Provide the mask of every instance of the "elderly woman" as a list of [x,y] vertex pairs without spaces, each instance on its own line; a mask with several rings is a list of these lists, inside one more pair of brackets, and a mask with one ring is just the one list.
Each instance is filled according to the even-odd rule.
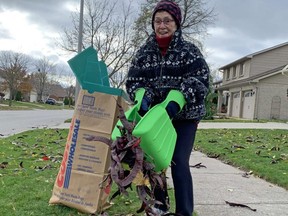
[[[185,216],[192,216],[194,206],[193,197],[193,185],[189,165],[189,161],[193,146],[198,123],[205,114],[204,100],[209,88],[209,69],[206,62],[198,48],[193,44],[183,39],[181,29],[181,11],[179,7],[175,2],[167,0],[162,0],[156,6],[153,12],[152,23],[153,32],[148,38],[146,42],[138,51],[132,61],[128,74],[126,85],[127,92],[132,100],[134,100],[136,90],[143,87],[146,91],[141,106],[141,113],[147,112],[149,108],[163,101],[171,89],[179,90],[184,96],[186,100],[186,104],[181,111],[176,103],[169,103],[166,109],[172,120],[173,125],[177,133],[177,140],[171,166],[172,175],[175,192],[176,210],[177,214]],[[168,201],[167,192],[160,188],[155,188],[154,195],[156,200],[160,201],[163,205],[155,205],[153,209],[156,215],[160,215],[168,212]]]

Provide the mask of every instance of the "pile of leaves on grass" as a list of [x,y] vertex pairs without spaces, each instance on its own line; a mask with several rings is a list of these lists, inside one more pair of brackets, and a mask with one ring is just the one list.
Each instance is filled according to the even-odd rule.
[[204,129],[198,131],[194,147],[195,149],[204,153],[209,157],[216,158],[236,167],[238,167],[250,174],[253,174],[281,187],[288,189],[288,130],[277,130],[273,129],[269,130],[259,129],[210,129],[208,130]]
[[[137,195],[142,203],[140,208],[135,212],[140,213],[144,212],[148,215],[153,216],[158,216],[157,212],[154,212],[152,207],[163,204],[155,199],[154,194],[154,190],[157,188],[166,192],[167,200],[165,204],[169,206],[169,200],[167,190],[167,184],[165,170],[158,172],[155,171],[155,165],[147,160],[143,151],[140,146],[141,138],[132,135],[136,123],[128,121],[121,106],[119,104],[119,118],[123,126],[117,126],[121,135],[113,141],[107,138],[99,136],[87,136],[85,140],[92,141],[99,141],[105,143],[110,147],[111,153],[111,164],[108,173],[108,182],[117,184],[118,189],[112,196],[110,200],[111,201],[118,195],[122,194],[128,196],[128,192],[127,189],[132,189],[132,184],[135,184]],[[178,215],[176,214],[170,213],[169,215]]]

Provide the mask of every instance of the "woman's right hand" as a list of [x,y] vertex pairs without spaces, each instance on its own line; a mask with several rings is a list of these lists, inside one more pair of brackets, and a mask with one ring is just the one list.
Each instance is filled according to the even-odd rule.
[[149,97],[144,96],[142,100],[139,112],[140,115],[143,116],[147,113],[151,104],[151,101],[147,98]]

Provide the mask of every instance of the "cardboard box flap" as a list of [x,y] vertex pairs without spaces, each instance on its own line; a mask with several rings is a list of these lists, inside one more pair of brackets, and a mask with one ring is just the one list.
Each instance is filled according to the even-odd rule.
[[83,51],[79,53],[68,61],[68,63],[73,72],[77,79],[77,80],[82,87],[83,87],[85,74],[87,63],[87,59],[95,59],[95,61],[98,61],[97,51],[92,47],[89,47]]

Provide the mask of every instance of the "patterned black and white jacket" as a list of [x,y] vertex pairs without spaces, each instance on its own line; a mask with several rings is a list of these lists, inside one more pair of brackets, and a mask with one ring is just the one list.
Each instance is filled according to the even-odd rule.
[[181,111],[174,119],[178,120],[191,119],[201,119],[201,117],[205,115],[205,109],[204,100],[208,91],[209,85],[209,68],[200,51],[195,45],[183,39],[181,29],[178,29],[174,34],[166,54],[162,57],[158,44],[156,40],[156,36],[154,32],[149,36],[145,44],[139,49],[131,63],[126,83],[126,90],[131,100],[134,101],[135,93],[138,88],[146,88],[146,96],[154,105],[163,101],[171,89],[175,89],[182,92],[187,102]]

